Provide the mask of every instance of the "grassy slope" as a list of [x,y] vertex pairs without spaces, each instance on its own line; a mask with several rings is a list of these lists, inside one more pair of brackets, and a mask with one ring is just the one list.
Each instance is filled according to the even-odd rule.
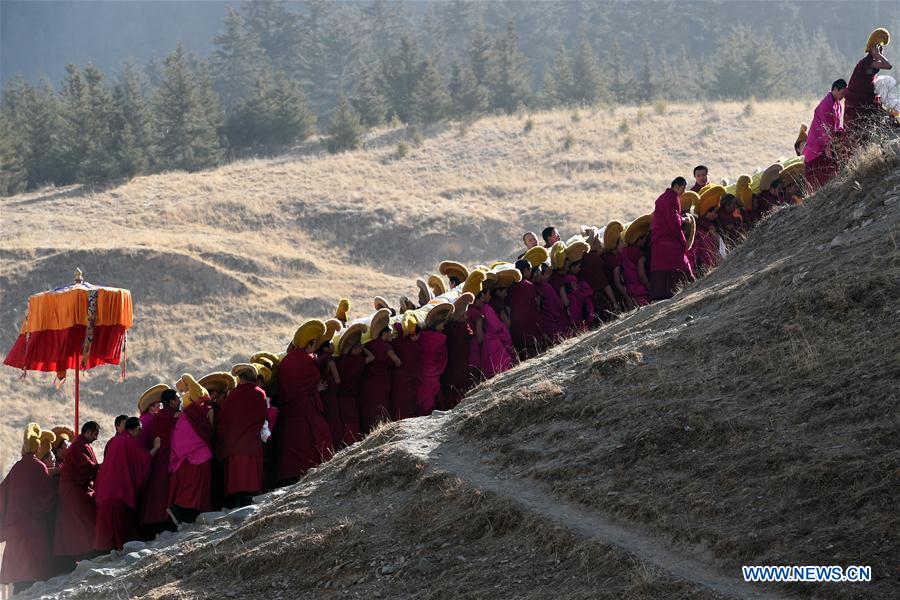
[[[119,370],[109,367],[86,374],[83,382],[84,418],[109,423],[118,412],[131,412],[142,389],[187,370],[196,374],[227,366],[260,348],[280,350],[300,319],[327,316],[340,296],[349,296],[360,313],[377,293],[395,302],[401,293],[414,295],[413,277],[433,272],[439,260],[450,258],[474,263],[512,256],[522,232],[555,223],[565,235],[574,233],[581,224],[603,224],[612,218],[629,219],[648,210],[659,191],[677,174],[688,176],[693,163],[710,163],[713,177],[736,176],[791,152],[794,128],[812,109],[808,102],[757,103],[746,117],[743,104],[673,105],[661,116],[652,107],[587,110],[546,112],[532,115],[533,131],[523,133],[526,116],[485,119],[465,128],[453,124],[427,132],[423,143],[404,158],[396,158],[396,144],[406,134],[397,130],[375,131],[362,151],[327,157],[312,142],[285,156],[240,162],[201,174],[173,173],[139,178],[105,191],[51,190],[0,199],[4,235],[0,243],[0,346],[12,345],[29,294],[66,283],[79,265],[90,282],[129,288],[134,292],[136,323],[129,336],[128,378],[124,385],[114,383]],[[55,391],[49,375],[30,374],[23,384],[9,368],[0,370],[4,418],[0,428],[3,470],[17,458],[20,430],[32,418],[46,424],[71,421],[72,382]],[[568,151],[562,147],[569,132],[576,143]]]

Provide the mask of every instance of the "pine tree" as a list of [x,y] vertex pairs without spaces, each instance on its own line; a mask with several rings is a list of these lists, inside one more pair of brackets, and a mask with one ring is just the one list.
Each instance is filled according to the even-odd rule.
[[476,25],[471,35],[471,39],[468,53],[471,70],[478,84],[487,85],[492,70],[493,48],[491,42],[480,23]]
[[490,78],[488,86],[491,92],[492,107],[510,113],[514,112],[521,104],[527,103],[530,96],[530,90],[529,79],[525,64],[525,60],[518,46],[518,38],[512,20],[509,19],[505,33],[498,37],[494,45],[495,61],[495,69]]
[[60,106],[61,122],[60,148],[62,161],[62,176],[54,183],[66,185],[77,181],[79,171],[83,157],[87,154],[89,141],[87,116],[89,112],[89,103],[84,79],[79,69],[75,65],[69,64],[65,66],[66,74],[62,85]]
[[24,161],[25,151],[24,151],[22,134],[9,119],[3,110],[0,114],[0,195],[7,196],[25,191],[28,183],[28,175]]
[[602,79],[601,70],[592,46],[582,35],[572,61],[573,85],[573,96],[575,101],[588,105],[593,104],[602,97]]
[[387,106],[387,102],[383,95],[379,92],[376,80],[373,72],[366,70],[361,77],[353,103],[355,110],[359,113],[362,124],[367,127],[375,127],[383,123],[388,110]]
[[71,183],[72,179],[65,167],[65,149],[63,145],[63,135],[64,123],[61,115],[64,111],[55,91],[49,82],[44,80],[37,86],[28,85],[22,90],[21,105],[21,115],[16,117],[16,122],[21,124],[24,140],[23,148],[26,153],[24,162],[28,177],[28,187],[33,188],[50,183],[60,184]]
[[272,91],[272,103],[274,119],[276,130],[273,136],[273,143],[278,146],[288,146],[304,140],[314,134],[316,129],[316,116],[309,108],[307,99],[300,85],[287,79],[283,74],[276,74]]
[[395,42],[404,32],[408,32],[411,27],[406,14],[399,3],[387,0],[375,0],[362,8],[363,22],[370,48],[375,55],[381,55],[394,48]]
[[300,38],[300,18],[298,14],[288,10],[286,3],[281,0],[243,0],[242,5],[246,30],[254,35],[273,67],[278,71],[294,75],[298,66],[298,42]]
[[489,94],[485,86],[478,83],[470,67],[460,67],[454,64],[453,75],[450,87],[453,108],[452,111],[455,116],[464,118],[481,116],[490,110]]
[[770,36],[761,36],[748,27],[738,26],[728,35],[721,36],[718,41],[711,92],[715,97],[745,99],[752,97],[763,98],[770,96],[781,79],[783,71],[783,63]]
[[195,74],[188,66],[183,47],[179,44],[165,60],[165,77],[157,93],[155,101],[155,115],[159,137],[158,142],[160,166],[165,169],[181,169],[193,171],[216,165],[222,159],[216,120],[219,112],[213,102],[211,90],[204,90],[195,83]]
[[541,93],[541,103],[547,107],[570,104],[578,101],[573,70],[573,65],[564,45],[560,44],[554,61],[544,78]]
[[449,108],[449,98],[443,80],[431,60],[427,57],[422,68],[422,75],[416,87],[413,97],[413,114],[416,121],[428,125],[439,121],[447,116]]
[[105,182],[119,176],[118,165],[112,132],[110,126],[115,110],[112,93],[105,83],[101,71],[90,64],[85,67],[83,74],[85,88],[86,112],[78,117],[83,120],[81,131],[85,137],[81,145],[85,150],[78,163],[76,175],[78,181],[94,184]]
[[606,63],[606,69],[609,74],[609,86],[615,100],[619,103],[623,103],[630,102],[634,97],[634,84],[630,70],[627,64],[617,37],[613,37],[613,42],[608,53]]
[[411,37],[404,35],[400,40],[397,49],[385,58],[382,64],[381,81],[382,92],[386,98],[391,112],[405,123],[411,122],[414,101],[413,97],[421,77],[424,62],[415,42]]
[[215,89],[225,110],[230,110],[250,89],[255,81],[268,66],[268,60],[259,42],[258,33],[246,31],[244,21],[240,14],[228,7],[225,19],[225,31],[214,39],[216,49],[211,58],[211,63]]
[[359,115],[353,110],[348,100],[341,96],[331,118],[326,145],[329,153],[336,153],[357,148],[361,145],[363,134],[363,129],[360,123]]
[[117,170],[122,177],[130,177],[150,171],[155,155],[151,116],[147,100],[142,92],[139,78],[131,65],[127,65],[113,91],[114,112],[110,127],[113,139],[113,146],[116,150]]
[[649,43],[645,41],[643,48],[641,74],[638,82],[639,88],[640,99],[644,101],[651,101],[657,97],[657,87],[655,74],[654,70],[656,66],[654,52]]

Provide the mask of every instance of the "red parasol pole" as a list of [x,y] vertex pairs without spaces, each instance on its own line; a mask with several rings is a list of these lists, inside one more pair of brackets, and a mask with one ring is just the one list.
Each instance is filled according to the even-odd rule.
[[79,408],[80,368],[80,355],[76,359],[75,380],[75,426],[74,430],[77,436],[79,432]]

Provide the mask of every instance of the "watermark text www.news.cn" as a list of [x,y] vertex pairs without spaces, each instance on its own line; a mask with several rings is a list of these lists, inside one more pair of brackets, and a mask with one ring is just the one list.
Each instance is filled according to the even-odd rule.
[[807,566],[787,565],[768,565],[764,566],[742,566],[742,574],[745,582],[778,582],[782,583],[805,582],[815,583],[830,582],[870,582],[872,578],[872,571],[870,566],[851,566],[843,567],[835,565],[830,566],[814,565]]

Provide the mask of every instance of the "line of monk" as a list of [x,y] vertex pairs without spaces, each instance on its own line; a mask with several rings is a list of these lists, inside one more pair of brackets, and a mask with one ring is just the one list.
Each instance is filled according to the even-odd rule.
[[[85,423],[78,434],[64,426],[46,430],[31,422],[25,431],[21,458],[0,485],[0,540],[6,542],[0,579],[20,591],[35,582],[72,569],[78,560],[122,547],[130,539],[147,539],[195,519],[201,512],[248,505],[259,492],[294,483],[342,448],[355,443],[384,423],[453,409],[471,388],[560,342],[649,303],[671,298],[683,285],[714,270],[733,247],[774,207],[799,203],[807,189],[805,174],[812,159],[787,159],[727,185],[710,184],[706,165],[696,166],[691,190],[684,177],[676,177],[656,200],[653,211],[626,224],[615,220],[602,227],[588,227],[564,242],[555,226],[543,229],[541,239],[531,231],[522,236],[525,248],[514,263],[501,262],[469,268],[453,260],[440,263],[438,273],[417,281],[417,303],[403,296],[395,309],[383,298],[375,297],[372,314],[351,320],[349,300],[341,299],[332,319],[307,321],[297,329],[284,352],[257,352],[227,372],[214,372],[198,379],[186,373],[171,385],[160,383],[143,392],[137,403],[137,416],[119,415],[100,464],[92,447],[101,432],[98,422]],[[794,146],[797,155],[819,147],[819,120],[814,119],[807,142],[805,127]],[[860,64],[885,68],[881,48],[887,42],[876,30],[870,58]],[[832,101],[839,99],[850,82],[833,86]]]

